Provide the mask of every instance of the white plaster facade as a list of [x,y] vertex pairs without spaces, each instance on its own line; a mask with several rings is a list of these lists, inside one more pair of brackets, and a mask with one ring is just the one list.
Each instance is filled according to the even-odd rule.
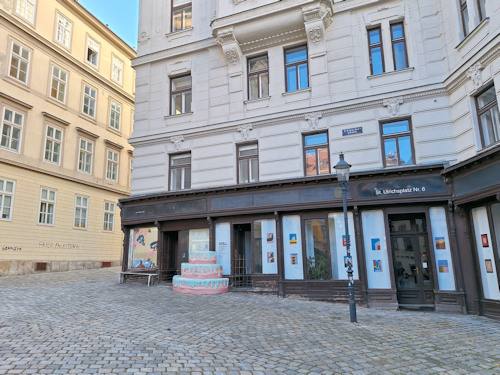
[[[486,16],[480,22],[477,0],[468,0],[470,34],[465,36],[461,29],[459,2],[447,0],[282,0],[205,0],[192,0],[192,27],[171,33],[171,0],[140,0],[138,57],[132,61],[136,72],[136,100],[134,129],[130,142],[134,148],[132,196],[169,191],[169,155],[184,151],[191,152],[191,190],[237,184],[237,144],[248,141],[258,141],[259,178],[261,182],[304,177],[303,135],[320,130],[328,130],[331,169],[336,164],[340,151],[344,153],[354,172],[384,169],[379,122],[401,118],[411,118],[415,165],[442,163],[453,165],[485,151],[480,138],[474,96],[493,82],[497,96],[500,91],[500,2],[485,1]],[[308,44],[309,87],[303,90],[285,92],[284,47]],[[269,64],[269,97],[248,101],[247,58],[267,52]],[[170,79],[180,74],[190,74],[192,78],[192,101],[190,113],[170,116]],[[409,68],[395,71],[392,58],[390,24],[403,21]],[[367,31],[374,26],[380,27],[385,65],[384,74],[371,75]],[[343,137],[342,130],[361,126],[363,132]]]

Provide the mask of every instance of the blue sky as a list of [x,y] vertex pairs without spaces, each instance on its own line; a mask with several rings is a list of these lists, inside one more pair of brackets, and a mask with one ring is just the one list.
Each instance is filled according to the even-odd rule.
[[79,3],[84,7],[104,24],[107,24],[110,29],[132,47],[136,49],[137,45],[138,25],[138,16],[139,0],[79,0]]

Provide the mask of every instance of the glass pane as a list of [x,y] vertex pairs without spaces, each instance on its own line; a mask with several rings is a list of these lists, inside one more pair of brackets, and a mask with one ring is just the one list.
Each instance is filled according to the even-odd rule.
[[181,5],[189,4],[192,1],[190,0],[173,0],[173,7],[177,7]]
[[171,157],[171,166],[177,166],[181,165],[190,164],[191,160],[191,155],[189,154],[184,154],[180,155],[175,155]]
[[464,31],[467,36],[469,32],[469,27],[468,25],[469,21],[469,17],[467,9],[464,9],[462,12],[463,23],[464,27]]
[[372,73],[374,75],[383,73],[382,53],[380,47],[376,47],[378,48],[372,48],[370,51],[371,55]]
[[307,52],[305,47],[301,46],[296,48],[290,49],[286,51],[286,63],[288,64],[307,59]]
[[422,279],[425,287],[431,285],[431,268],[430,270],[431,263],[430,259],[428,255],[428,246],[427,241],[425,236],[417,236],[417,240],[420,252],[421,261]]
[[182,11],[181,9],[173,12],[172,29],[173,31],[177,31],[182,29]]
[[299,89],[303,89],[309,87],[308,82],[308,68],[307,64],[302,64],[298,66],[299,78]]
[[496,99],[495,87],[493,86],[486,91],[477,97],[479,109],[481,109],[490,103],[497,100]]
[[257,71],[266,70],[268,69],[268,61],[267,56],[261,56],[255,58],[249,59],[249,73],[252,73]]
[[400,121],[388,123],[382,125],[383,131],[383,135],[387,135],[405,132],[409,131],[409,121],[407,120],[402,120],[404,121]]
[[306,150],[305,153],[306,174],[306,176],[315,175],[319,174],[318,173],[316,152],[315,148],[311,150]]
[[257,144],[253,144],[249,145],[241,146],[238,148],[240,158],[242,156],[248,156],[257,155]]
[[307,278],[310,280],[325,280],[330,279],[330,274],[328,264],[328,244],[326,232],[326,225],[324,219],[312,219],[310,220],[305,220],[305,232],[306,252],[307,256],[306,260],[307,266]]
[[407,65],[405,51],[405,46],[403,42],[399,42],[401,43],[395,43],[393,46],[394,50],[395,70],[399,70],[407,68]]
[[191,187],[191,168],[190,166],[188,167],[183,168],[184,170],[184,189],[190,189]]
[[249,182],[248,163],[248,159],[244,159],[239,161],[239,183],[247,183]]
[[269,95],[269,80],[268,73],[264,73],[260,75],[261,97],[268,97]]
[[411,144],[411,140],[409,136],[405,136],[407,137],[399,137],[398,140],[399,152],[400,164],[402,165],[406,165],[413,164],[412,149]]
[[415,259],[413,246],[411,237],[394,237],[391,238],[394,263],[394,267],[397,286],[399,288],[414,288],[418,287],[417,270]]
[[187,113],[191,113],[191,107],[192,97],[192,93],[190,92],[186,92],[188,93],[184,93],[184,101],[185,99],[184,107],[185,105],[184,112]]
[[259,178],[258,177],[258,162],[257,158],[254,158],[250,159],[250,182],[257,182]]
[[498,107],[492,107],[491,110],[485,113],[480,116],[483,136],[484,140],[484,146],[487,146],[496,142],[500,140],[500,116],[499,112]]
[[402,24],[396,24],[391,26],[392,34],[392,40],[404,38],[403,37],[403,28]]
[[13,192],[13,188],[14,184],[13,182],[6,182],[6,186],[5,188],[7,192]]
[[259,98],[259,76],[257,75],[252,75],[254,76],[249,76],[249,99],[255,99]]
[[390,231],[393,232],[408,232],[412,231],[411,220],[409,219],[402,219],[400,220],[391,220],[390,223]]
[[319,148],[318,150],[319,164],[319,174],[329,174],[330,172],[328,149],[329,148]]
[[181,176],[182,170],[179,168],[175,168],[177,169],[171,169],[170,178],[170,189],[173,190],[177,190],[181,189]]
[[254,259],[254,272],[259,274],[262,273],[262,229],[261,222],[261,220],[254,221],[254,252],[255,254]]
[[171,115],[175,115],[183,113],[182,112],[182,94],[177,94],[172,96],[172,104]]
[[381,42],[380,35],[380,31],[379,29],[369,30],[369,41],[370,45],[378,44]]
[[172,91],[176,91],[191,88],[191,77],[189,74],[188,76],[184,76],[175,78],[172,79]]
[[393,166],[398,165],[398,159],[396,142],[396,138],[392,138],[384,140],[385,160],[385,165],[388,166]]
[[318,134],[314,134],[305,136],[305,146],[312,146],[317,145],[324,144],[328,143],[327,134],[328,133],[322,133]]
[[184,9],[184,28],[190,28],[192,25],[192,7],[188,7]]
[[287,79],[287,91],[294,91],[298,89],[297,74],[297,70],[295,66],[293,67],[289,67],[286,69]]

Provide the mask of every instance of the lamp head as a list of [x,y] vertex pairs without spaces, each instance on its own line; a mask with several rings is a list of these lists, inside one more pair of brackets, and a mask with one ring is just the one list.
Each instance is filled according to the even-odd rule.
[[344,154],[341,152],[339,156],[339,162],[333,167],[335,168],[337,177],[339,182],[347,182],[349,181],[349,177],[350,169],[351,165],[347,163],[344,159]]

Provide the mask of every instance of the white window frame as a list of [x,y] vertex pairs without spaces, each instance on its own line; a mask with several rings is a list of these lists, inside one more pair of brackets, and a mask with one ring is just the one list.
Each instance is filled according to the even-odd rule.
[[[44,146],[43,155],[43,160],[46,162],[58,165],[61,163],[62,152],[63,134],[63,130],[50,124],[46,125]],[[56,145],[59,145],[59,149],[58,153],[55,151]],[[55,134],[60,133],[60,138],[59,140]],[[52,135],[49,135],[49,129],[52,129]],[[54,155],[58,155],[56,162],[54,159]]]
[[75,195],[75,205],[73,225],[73,229],[86,230],[88,226],[88,217],[89,201],[89,197],[81,195]]
[[[38,225],[54,226],[55,220],[55,215],[57,195],[57,191],[49,188],[43,188],[43,186],[40,190],[40,199],[38,215]],[[49,207],[52,207],[52,213],[49,212]],[[51,199],[51,194],[52,192],[55,198]],[[44,197],[44,192],[46,192],[46,197]]]
[[112,64],[111,79],[120,85],[124,84],[123,83],[123,78],[124,64],[123,60],[119,59],[116,55],[112,54]]
[[112,202],[104,201],[104,205],[103,226],[103,231],[106,232],[113,232],[114,230],[114,223],[115,207],[115,203]]
[[[93,164],[94,142],[88,139],[81,137],[78,141],[78,153],[77,168],[78,172],[79,172],[91,175],[92,174]],[[83,144],[85,147],[81,148]],[[89,151],[89,145],[91,146]],[[88,164],[88,170],[86,169]],[[84,158],[82,161],[82,156]]]
[[[19,153],[21,148],[22,141],[22,137],[24,122],[25,114],[11,108],[4,107],[2,114],[2,119],[0,131],[0,148],[2,148],[12,152]],[[16,122],[9,121],[5,119],[7,111],[10,111],[14,120],[16,119],[16,115],[21,117],[21,124],[17,124]],[[13,133],[14,129],[18,131],[18,139],[13,138]],[[17,147],[12,147],[14,140],[17,142]],[[7,136],[4,135],[7,130]]]
[[[189,153],[175,154],[170,156],[170,170],[169,174],[170,178],[170,190],[173,191],[186,190],[191,189],[192,183],[191,179],[192,175],[192,157],[191,152],[187,152]],[[174,186],[174,174],[177,170],[180,173],[178,177],[179,183],[179,187]],[[189,156],[189,163],[181,164],[176,164],[175,161],[181,159],[187,158]],[[189,184],[187,183],[189,180]]]
[[[0,178],[0,220],[5,221],[12,221],[12,214],[14,201],[15,189],[15,181]],[[10,196],[10,202],[8,206],[6,204],[6,198]],[[7,190],[7,184],[10,184],[12,186],[11,191]],[[8,211],[8,216],[4,217],[6,208]]]
[[119,153],[116,151],[111,149],[107,149],[106,152],[106,179],[110,181],[117,182],[118,182],[119,162]]
[[[49,96],[53,99],[64,104],[66,99],[66,94],[68,78],[68,72],[53,64],[52,68],[52,72],[50,90]],[[62,100],[59,99],[60,93],[62,93]],[[62,73],[64,73],[65,77],[63,80]],[[55,96],[52,94],[55,89]],[[58,73],[55,72],[56,68],[58,71]]]
[[121,104],[116,101],[112,99],[110,99],[110,107],[109,122],[109,126],[114,129],[118,131],[120,130],[121,126],[121,117],[122,109]]
[[36,11],[36,0],[17,0],[16,7],[16,14],[27,21],[32,24],[34,24],[34,20]]
[[[9,69],[9,74],[8,72],[9,77],[15,80],[24,84],[28,84],[31,55],[31,50],[25,47],[21,44],[15,41],[12,41],[11,48],[10,64]],[[21,68],[24,64],[25,68],[25,80],[19,78],[21,70]],[[17,64],[16,68],[17,72],[14,77],[11,73],[14,61]],[[14,53],[14,46],[19,46],[19,53]],[[23,57],[23,53],[25,50],[28,54],[27,58]]]
[[94,119],[96,118],[97,102],[97,90],[88,84],[84,84],[83,92],[82,109],[83,114]]
[[[85,60],[90,64],[96,68],[98,68],[99,64],[100,50],[100,43],[95,40],[95,39],[88,35],[87,36],[87,43],[85,53]],[[95,63],[92,58],[94,55],[95,57]],[[89,55],[89,51],[93,52]]]
[[72,28],[73,24],[71,20],[61,14],[61,13],[57,12],[56,20],[55,35],[55,40],[60,44],[69,50],[71,47]]

